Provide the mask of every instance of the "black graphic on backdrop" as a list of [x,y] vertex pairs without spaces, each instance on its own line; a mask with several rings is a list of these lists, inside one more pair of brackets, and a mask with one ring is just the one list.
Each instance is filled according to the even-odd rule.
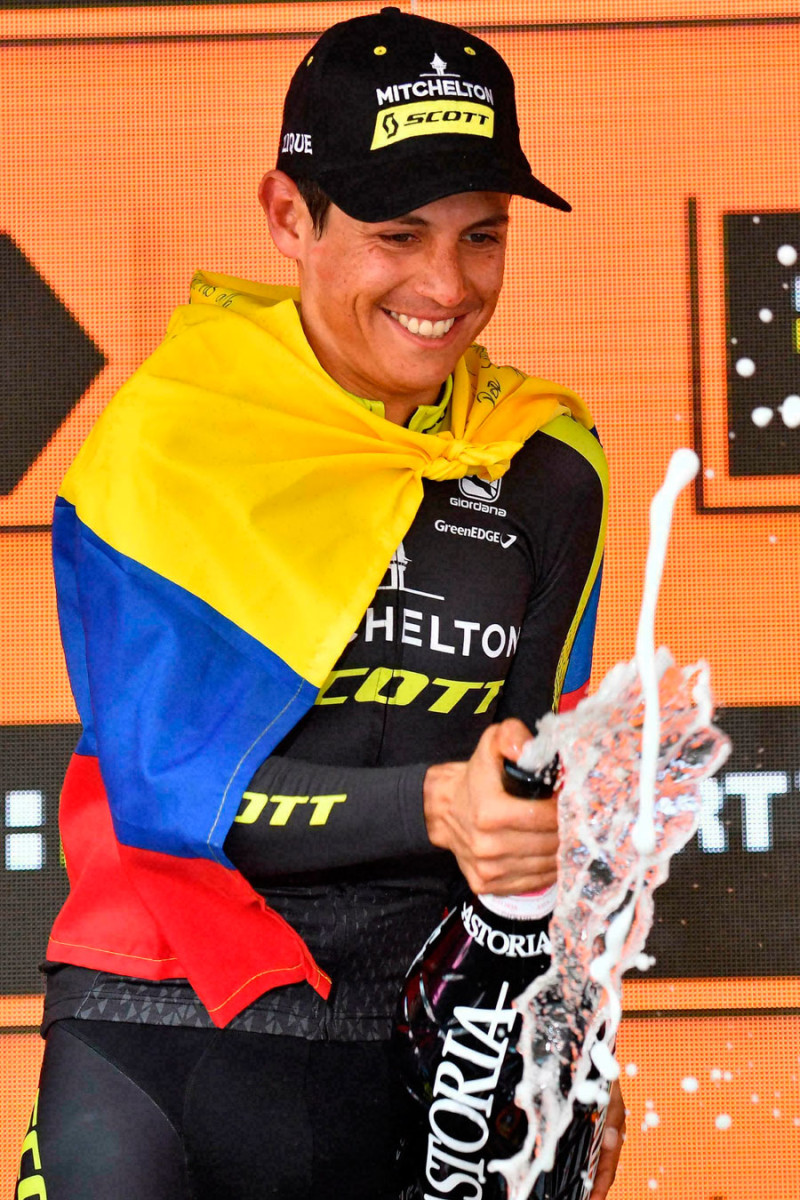
[[[800,942],[797,937],[797,900],[800,884],[800,707],[726,708],[716,719],[733,740],[733,755],[714,779],[705,781],[703,814],[698,834],[673,861],[670,878],[656,894],[656,918],[647,949],[657,960],[650,974],[660,977],[795,975],[800,971]],[[33,993],[42,988],[37,966],[44,953],[50,925],[67,891],[66,875],[58,854],[57,803],[64,772],[80,733],[77,725],[0,726],[0,786],[4,800],[3,820],[4,860],[0,878],[0,993]]]
[[6,495],[14,489],[107,360],[8,234],[0,234],[0,422],[2,429],[3,454],[0,460],[0,495]]
[[729,434],[729,469],[731,476],[800,475],[800,212],[774,212],[770,213],[725,213],[723,219],[727,312],[727,367]]
[[673,861],[669,879],[656,893],[656,918],[647,949],[657,960],[650,974],[661,977],[788,976],[800,972],[800,942],[797,937],[797,907],[800,894],[800,707],[730,708],[719,711],[716,720],[732,739],[732,755],[716,778],[704,782],[704,807],[699,833]]
[[76,725],[28,725],[24,726],[0,726],[0,795],[3,801],[3,853],[0,886],[0,988],[0,993],[31,994],[43,990],[37,966],[44,956],[48,933],[54,917],[67,894],[67,876],[61,862],[57,818],[58,800],[68,760],[77,743],[81,728]]

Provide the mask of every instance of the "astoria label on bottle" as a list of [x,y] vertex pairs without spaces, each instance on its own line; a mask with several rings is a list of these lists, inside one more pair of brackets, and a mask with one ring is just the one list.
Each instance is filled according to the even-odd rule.
[[[523,1071],[517,1047],[521,1018],[511,1001],[549,967],[551,949],[547,931],[556,888],[543,893],[512,897],[469,896],[452,911],[428,940],[409,972],[394,1035],[405,1085],[415,1104],[416,1128],[403,1152],[414,1181],[403,1200],[506,1200],[506,1186],[501,1174],[487,1170],[490,1160],[508,1158],[522,1146],[527,1126],[525,1115],[514,1103],[515,1090]],[[576,1105],[572,1123],[560,1141],[553,1170],[539,1177],[531,1200],[584,1200],[588,1196],[602,1125],[595,1110]],[[551,770],[547,784],[535,776],[539,796],[552,794],[556,770]],[[542,1030],[542,1037],[553,1037],[553,1030]]]

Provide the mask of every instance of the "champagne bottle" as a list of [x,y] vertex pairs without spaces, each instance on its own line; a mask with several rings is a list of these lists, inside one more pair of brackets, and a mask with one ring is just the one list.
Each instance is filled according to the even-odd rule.
[[[409,970],[396,1021],[394,1041],[403,1080],[410,1097],[412,1131],[402,1151],[407,1177],[414,1179],[402,1200],[505,1200],[507,1193],[503,1175],[486,1169],[490,1160],[508,1158],[522,1146],[527,1128],[526,1114],[513,1102],[523,1063],[516,1047],[522,1018],[511,1001],[550,966],[549,921],[557,894],[555,886],[543,892],[507,897],[467,894],[429,938]],[[604,1114],[576,1103],[571,1124],[559,1140],[553,1169],[539,1176],[530,1200],[585,1200],[591,1190]],[[559,768],[557,759],[541,771],[530,775],[511,762],[505,763],[504,788],[513,794],[533,799],[552,796]],[[555,1037],[558,1026],[540,1031],[544,1039]],[[560,1082],[566,1096],[570,1083],[567,1077]]]

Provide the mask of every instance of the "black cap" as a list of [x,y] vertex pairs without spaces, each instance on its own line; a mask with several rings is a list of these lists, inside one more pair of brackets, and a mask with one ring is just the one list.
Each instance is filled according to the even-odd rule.
[[469,191],[491,191],[522,195],[566,212],[572,207],[533,176],[520,144],[513,77],[501,56],[486,42],[453,26],[385,7],[380,13],[336,24],[324,33],[296,70],[286,97],[277,167],[292,178],[314,180],[348,216],[367,222],[389,220],[448,195]]

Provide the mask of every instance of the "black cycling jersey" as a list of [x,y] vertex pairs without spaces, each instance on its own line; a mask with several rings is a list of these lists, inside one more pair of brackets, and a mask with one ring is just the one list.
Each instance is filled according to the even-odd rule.
[[[568,417],[561,417],[558,438],[540,430],[515,456],[505,477],[490,484],[474,478],[424,484],[424,499],[364,617],[310,711],[254,775],[225,844],[226,854],[271,905],[296,928],[334,984],[327,1004],[305,982],[268,992],[233,1020],[231,1028],[323,1039],[360,1041],[387,1037],[404,971],[461,883],[454,859],[428,842],[422,807],[422,785],[428,764],[468,758],[489,723],[513,714],[532,727],[557,698],[559,672],[601,534],[604,488],[582,449],[589,434]],[[45,1024],[63,1017],[210,1027],[210,1018],[187,981],[150,982],[49,963]]]

